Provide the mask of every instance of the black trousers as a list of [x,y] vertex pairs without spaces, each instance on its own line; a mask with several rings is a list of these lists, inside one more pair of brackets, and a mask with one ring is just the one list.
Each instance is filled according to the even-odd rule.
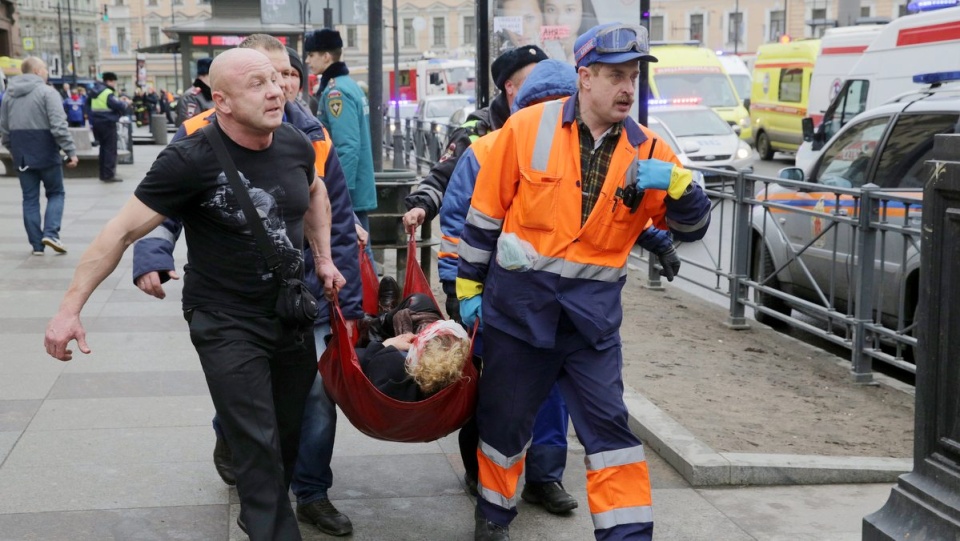
[[92,124],[93,134],[99,145],[99,174],[101,180],[113,179],[116,175],[117,155],[117,125],[113,122],[96,122]]
[[253,541],[284,541],[301,539],[298,525],[288,497],[288,490],[296,461],[305,399],[317,374],[317,356],[312,335],[284,328],[276,318],[240,317],[222,313],[194,310],[186,313],[192,341],[199,355],[213,402],[227,442],[232,452],[242,517]]

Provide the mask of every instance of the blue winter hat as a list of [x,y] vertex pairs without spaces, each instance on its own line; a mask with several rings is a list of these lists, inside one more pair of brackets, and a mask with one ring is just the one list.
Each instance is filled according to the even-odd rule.
[[576,91],[578,78],[575,70],[570,64],[552,59],[540,61],[529,74],[515,97],[511,112],[514,113],[523,108],[547,98],[560,98],[573,95]]
[[340,34],[337,30],[325,29],[310,31],[305,34],[304,41],[304,52],[325,52],[343,48],[343,42]]
[[591,28],[577,39],[574,45],[574,50],[577,67],[586,67],[595,63],[616,64],[634,60],[644,60],[650,62],[658,62],[657,58],[649,54],[649,42],[647,30],[642,26],[628,25],[617,23],[609,23]]
[[197,59],[197,76],[209,74],[210,66],[213,59],[208,57]]

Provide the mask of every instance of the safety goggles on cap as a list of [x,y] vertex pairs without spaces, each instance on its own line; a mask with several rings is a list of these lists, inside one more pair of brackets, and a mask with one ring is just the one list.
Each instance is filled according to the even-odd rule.
[[647,31],[643,26],[627,25],[610,25],[609,27],[598,29],[595,35],[586,40],[575,52],[575,57],[578,67],[586,66],[597,62],[610,63],[618,63],[636,59],[654,62],[658,60],[649,54],[649,44]]

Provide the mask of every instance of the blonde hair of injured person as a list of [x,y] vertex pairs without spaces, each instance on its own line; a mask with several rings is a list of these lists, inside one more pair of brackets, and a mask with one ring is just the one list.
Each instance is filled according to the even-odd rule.
[[471,342],[466,332],[458,323],[448,320],[442,320],[431,324],[418,334],[409,351],[405,365],[406,372],[412,377],[423,393],[429,395],[437,392],[461,379],[464,363],[468,361],[471,351]]

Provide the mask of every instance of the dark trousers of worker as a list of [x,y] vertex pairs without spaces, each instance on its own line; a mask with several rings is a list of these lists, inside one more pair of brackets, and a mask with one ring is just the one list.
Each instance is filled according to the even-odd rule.
[[653,527],[649,477],[641,443],[627,425],[627,411],[623,401],[622,356],[620,345],[601,350],[595,349],[578,331],[566,315],[561,314],[554,348],[537,348],[485,322],[484,369],[480,379],[477,415],[480,443],[478,454],[480,466],[478,509],[487,520],[506,526],[516,516],[517,486],[526,449],[530,443],[536,412],[556,382],[559,386],[578,437],[586,452],[588,500],[597,540],[651,540]]
[[220,424],[231,451],[241,506],[240,515],[253,541],[284,541],[301,539],[298,524],[289,500],[288,491],[297,456],[302,418],[306,398],[317,372],[315,349],[310,331],[306,333],[284,328],[275,317],[240,317],[222,313],[193,310],[185,314],[189,323],[191,339],[198,353]]
[[100,180],[107,180],[116,177],[117,153],[117,125],[113,122],[96,122],[92,124],[93,134],[98,143],[99,153],[99,176]]
[[[533,429],[533,440],[526,456],[525,478],[527,482],[539,483],[562,482],[566,464],[569,416],[558,386],[554,385],[547,399],[541,406],[536,418]],[[458,437],[462,461],[466,472],[476,480],[478,473],[477,447],[480,440],[476,422],[476,417],[472,417],[460,430]]]

